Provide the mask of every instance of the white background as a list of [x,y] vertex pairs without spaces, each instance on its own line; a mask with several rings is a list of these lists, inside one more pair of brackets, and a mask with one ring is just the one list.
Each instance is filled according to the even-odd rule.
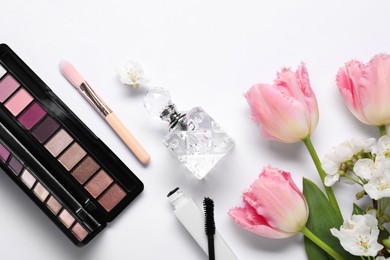
[[[174,216],[165,194],[178,185],[200,205],[204,196],[213,197],[216,205],[216,223],[219,231],[240,259],[306,259],[301,235],[285,240],[272,240],[259,237],[240,228],[227,216],[230,207],[241,205],[241,192],[250,185],[267,163],[290,172],[300,188],[302,175],[320,183],[317,173],[303,144],[282,144],[265,140],[260,135],[257,126],[250,119],[250,110],[242,94],[257,82],[272,82],[277,71],[284,66],[291,66],[294,70],[303,60],[307,64],[312,86],[317,96],[320,110],[320,122],[312,138],[320,157],[332,146],[351,136],[378,136],[376,128],[362,125],[348,112],[338,92],[335,82],[336,71],[348,60],[354,58],[367,62],[375,53],[390,52],[390,1],[217,1],[91,1],[33,1],[1,0],[0,5],[0,41],[8,44],[53,90],[136,174],[145,183],[145,191],[105,230],[86,247],[77,249],[5,174],[0,174],[0,259],[28,259],[51,260],[88,259],[92,260],[115,259],[205,259],[207,258]],[[116,76],[115,68],[134,58],[141,63],[153,86],[162,86],[169,90],[177,107],[184,110],[201,105],[236,141],[235,148],[205,181],[196,181],[189,174],[165,148],[161,141],[167,129],[166,123],[149,116],[143,107],[143,98],[146,88],[132,89],[121,84]],[[68,59],[73,63],[152,155],[151,164],[143,168],[105,122],[60,74],[58,64],[61,59]],[[347,193],[342,185],[335,189],[346,216],[350,213],[353,192]]]

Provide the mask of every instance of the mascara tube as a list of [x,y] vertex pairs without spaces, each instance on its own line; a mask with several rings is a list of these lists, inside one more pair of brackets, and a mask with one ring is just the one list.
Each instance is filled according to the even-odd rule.
[[[174,214],[191,235],[206,254],[208,255],[208,242],[207,237],[205,233],[205,224],[204,215],[203,211],[199,208],[191,198],[187,196],[178,188],[176,188],[169,193],[168,196],[170,202],[174,208]],[[238,259],[217,231],[216,232],[214,237],[215,251],[215,256],[217,260],[236,260]]]

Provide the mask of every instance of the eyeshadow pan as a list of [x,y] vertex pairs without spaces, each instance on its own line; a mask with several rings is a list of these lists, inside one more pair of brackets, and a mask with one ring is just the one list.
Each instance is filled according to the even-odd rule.
[[35,102],[31,105],[31,106],[18,117],[19,122],[28,130],[29,130],[38,123],[39,120],[42,119],[46,112],[39,103]]
[[44,202],[49,195],[49,193],[46,188],[41,185],[41,183],[37,183],[37,184],[34,189],[33,191],[38,198],[43,202]]
[[[20,85],[12,76],[8,74],[8,75],[3,78],[0,82],[0,102],[3,103],[7,98],[13,94]],[[0,67],[0,77],[2,77],[1,68],[3,67]]]
[[108,188],[113,181],[113,180],[104,170],[100,170],[85,186],[85,189],[95,198],[97,198],[103,191]]
[[12,156],[8,164],[9,166],[13,171],[16,175],[19,175],[23,168],[23,165],[22,164],[16,157]]
[[65,209],[60,213],[60,214],[58,218],[59,218],[61,222],[66,226],[64,227],[70,228],[74,222],[75,220],[73,216]]
[[26,169],[22,172],[21,178],[20,176],[21,179],[28,188],[31,189],[35,183],[36,182],[36,178]]
[[71,173],[74,177],[80,184],[84,184],[100,167],[90,156],[86,156],[86,157]]
[[99,202],[107,212],[110,212],[126,195],[125,191],[117,184],[114,184],[106,191],[98,201],[100,201]]
[[32,133],[32,134],[40,143],[44,143],[59,127],[59,125],[56,120],[49,116],[47,116],[35,129]]
[[72,233],[76,236],[76,238],[80,241],[84,240],[85,238],[88,234],[88,232],[78,223],[76,223],[72,229]]
[[7,148],[0,143],[0,159],[1,161],[6,162],[10,154],[10,153]]
[[57,157],[73,140],[73,138],[64,130],[62,129],[54,135],[49,141],[49,142],[45,144],[46,149],[55,157]]
[[27,106],[33,99],[33,97],[23,88],[21,88],[5,103],[5,107],[15,116],[17,116],[23,109],[27,107]]
[[81,147],[78,143],[74,142],[59,158],[59,162],[68,170],[71,170],[77,163],[81,161],[81,160],[86,154],[86,153]]
[[62,208],[61,204],[59,203],[57,199],[55,199],[52,195],[47,202],[46,204],[48,208],[52,211],[54,215],[57,215]]
[[4,76],[5,75],[7,71],[5,70],[3,66],[0,65],[0,78]]

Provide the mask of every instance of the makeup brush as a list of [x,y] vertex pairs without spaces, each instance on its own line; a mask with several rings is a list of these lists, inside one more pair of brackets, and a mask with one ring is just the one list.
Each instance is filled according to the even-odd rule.
[[74,67],[70,62],[62,61],[60,65],[60,69],[62,73],[65,77],[81,94],[95,109],[106,121],[129,148],[137,158],[142,164],[147,164],[150,160],[150,156],[123,124],[116,115],[100,97],[96,94],[94,90]]
[[205,197],[203,201],[204,210],[205,214],[205,232],[207,236],[208,240],[208,250],[209,260],[215,260],[214,238],[214,237],[216,230],[214,218],[214,202],[211,198]]

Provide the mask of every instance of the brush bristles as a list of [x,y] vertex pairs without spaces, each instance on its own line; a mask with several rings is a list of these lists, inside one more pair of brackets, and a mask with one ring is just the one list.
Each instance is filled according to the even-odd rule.
[[205,215],[205,231],[207,236],[214,235],[216,231],[216,229],[214,217],[214,201],[211,199],[207,197],[205,197],[203,203]]
[[80,85],[85,81],[83,77],[81,75],[75,68],[72,64],[66,61],[62,61],[60,64],[60,69],[62,73],[65,77],[74,87],[79,88]]

